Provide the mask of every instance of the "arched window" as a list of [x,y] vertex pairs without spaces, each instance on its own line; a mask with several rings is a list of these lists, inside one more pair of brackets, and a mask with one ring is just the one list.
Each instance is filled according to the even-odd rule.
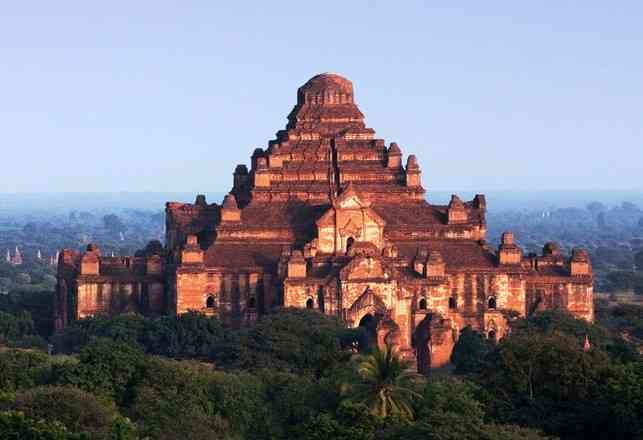
[[310,309],[314,308],[314,300],[311,298],[309,298],[306,302],[306,308]]
[[255,308],[256,306],[256,301],[255,297],[250,297],[248,301],[247,306],[249,308]]
[[206,307],[209,308],[215,308],[216,306],[216,301],[214,295],[209,295],[206,300]]
[[450,297],[448,301],[448,305],[449,309],[456,309],[457,307],[457,302],[455,297]]
[[495,297],[490,297],[488,300],[488,309],[496,309],[496,301]]
[[355,240],[353,237],[349,237],[346,242],[346,251],[348,252],[354,244]]
[[426,298],[421,298],[419,301],[418,308],[422,310],[426,310],[427,308],[427,302]]

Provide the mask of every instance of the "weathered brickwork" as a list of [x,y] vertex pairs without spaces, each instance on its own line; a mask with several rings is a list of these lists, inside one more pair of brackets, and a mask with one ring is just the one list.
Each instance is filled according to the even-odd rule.
[[251,157],[251,166],[237,165],[233,177],[233,188],[220,205],[208,203],[200,194],[193,204],[171,202],[166,205],[166,244],[153,243],[133,257],[103,257],[93,244],[83,253],[63,249],[59,257],[57,314],[59,327],[72,320],[95,314],[113,314],[131,311],[147,314],[180,314],[194,309],[242,325],[278,307],[306,307],[341,317],[348,327],[365,326],[377,344],[393,343],[407,359],[417,360],[419,370],[446,365],[460,330],[469,325],[495,340],[506,334],[509,310],[523,316],[544,309],[564,309],[587,320],[593,320],[591,264],[585,251],[576,250],[566,259],[555,242],[546,244],[541,255],[524,255],[511,233],[505,233],[497,250],[486,244],[486,200],[482,194],[467,202],[454,195],[447,206],[427,203],[418,159],[410,154],[404,163],[402,149],[394,142],[387,147],[364,122],[364,116],[355,104],[352,82],[332,73],[315,76],[300,88],[287,124],[265,148],[256,148]]

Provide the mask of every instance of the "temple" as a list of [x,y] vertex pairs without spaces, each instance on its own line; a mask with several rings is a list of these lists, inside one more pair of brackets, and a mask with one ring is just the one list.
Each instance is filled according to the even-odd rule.
[[454,194],[448,206],[431,204],[422,185],[422,170],[414,154],[403,160],[402,149],[394,142],[387,146],[366,123],[355,101],[352,82],[338,75],[328,73],[315,76],[298,89],[297,103],[289,115],[287,124],[267,146],[253,151],[250,166],[236,165],[232,189],[219,206],[199,194],[193,204],[170,202],[166,204],[166,244],[152,243],[131,257],[105,257],[94,244],[82,252],[63,249],[58,260],[57,327],[90,315],[134,312],[150,315],[186,313],[192,309],[242,326],[279,307],[309,308],[340,317],[348,327],[364,326],[377,344],[393,344],[405,358],[416,360],[419,370],[446,365],[460,330],[469,325],[492,339],[502,338],[513,315],[525,316],[541,309],[562,309],[589,321],[593,320],[593,276],[587,252],[576,248],[568,259],[554,242],[545,245],[541,255],[525,255],[510,232],[503,234],[499,247],[493,249],[486,241],[486,198],[481,194],[466,202]]

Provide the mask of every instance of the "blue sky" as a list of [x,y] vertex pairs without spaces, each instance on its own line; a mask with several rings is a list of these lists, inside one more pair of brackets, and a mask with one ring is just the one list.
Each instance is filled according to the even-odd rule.
[[643,189],[643,3],[636,1],[560,1],[436,2],[425,1],[227,2],[202,1],[4,2],[0,14],[0,192],[119,191],[226,191],[231,187],[234,164],[247,163],[254,148],[264,145],[282,127],[296,99],[296,89],[317,72],[334,71],[353,80],[358,104],[379,137],[399,143],[405,153],[418,155],[426,189],[456,190]]

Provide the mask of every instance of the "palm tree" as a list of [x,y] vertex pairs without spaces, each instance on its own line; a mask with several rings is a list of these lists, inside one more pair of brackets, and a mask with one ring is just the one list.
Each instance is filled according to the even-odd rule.
[[356,365],[356,370],[358,377],[357,383],[348,388],[352,391],[352,400],[365,404],[370,409],[370,413],[374,416],[384,418],[390,415],[396,415],[404,419],[411,420],[414,416],[412,405],[414,399],[420,397],[419,393],[415,391],[416,385],[423,378],[411,369],[411,364],[401,359],[391,346],[387,345],[384,350],[374,349],[372,353],[359,358]]

